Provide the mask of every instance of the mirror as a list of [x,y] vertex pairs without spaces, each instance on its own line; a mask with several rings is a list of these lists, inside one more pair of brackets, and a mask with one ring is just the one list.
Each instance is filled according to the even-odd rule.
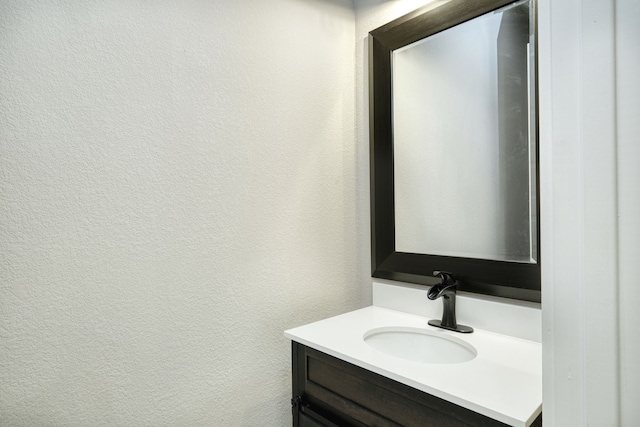
[[431,273],[436,269],[453,272],[461,283],[460,290],[540,302],[540,283],[538,222],[536,65],[534,0],[515,1],[483,0],[475,1],[451,0],[431,3],[370,33],[370,108],[373,276],[430,285],[434,283]]
[[528,94],[534,92],[532,48],[529,2],[520,2],[486,14],[396,50],[392,51],[392,111],[394,146],[394,181],[396,240],[396,251],[536,263],[535,180],[535,137],[529,123],[535,123],[534,107]]

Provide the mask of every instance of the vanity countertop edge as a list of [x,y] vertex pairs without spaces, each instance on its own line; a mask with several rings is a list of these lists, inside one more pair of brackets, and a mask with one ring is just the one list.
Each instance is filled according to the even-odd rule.
[[[284,331],[284,335],[289,339],[368,370],[512,426],[528,427],[542,411],[542,354],[541,343],[477,329],[472,334],[461,334],[428,325],[428,318],[375,306],[371,306]],[[478,353],[474,359],[468,362],[449,364],[436,364],[410,361],[381,353],[364,342],[364,335],[373,328],[390,327],[420,328],[461,339],[474,346]]]

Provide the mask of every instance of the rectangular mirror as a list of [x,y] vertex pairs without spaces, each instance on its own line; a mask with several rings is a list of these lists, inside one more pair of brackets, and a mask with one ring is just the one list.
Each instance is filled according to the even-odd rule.
[[534,87],[532,14],[527,0],[488,13],[393,51],[392,56],[392,108],[394,148],[395,241],[396,251],[531,263],[537,260],[535,128],[529,124],[535,123]]
[[440,0],[432,3],[371,32],[369,40],[372,232],[372,269],[374,277],[431,285],[433,270],[451,271],[459,279],[460,290],[540,302],[540,293],[536,61],[535,30],[535,0]]

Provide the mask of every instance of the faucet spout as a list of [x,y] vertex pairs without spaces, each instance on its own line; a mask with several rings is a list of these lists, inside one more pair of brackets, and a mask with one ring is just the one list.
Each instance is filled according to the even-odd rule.
[[428,292],[427,296],[431,301],[442,297],[443,303],[443,313],[442,320],[428,320],[430,325],[462,333],[470,333],[474,331],[472,327],[457,324],[455,311],[456,301],[456,294],[457,282],[452,273],[438,271],[434,271],[433,274],[441,279],[441,283],[432,286]]
[[457,282],[451,273],[439,271],[434,271],[433,275],[441,278],[441,283],[433,286],[429,290],[427,295],[430,300],[434,300],[441,297],[446,295],[449,296],[453,291],[453,295],[455,299],[455,287],[457,286]]

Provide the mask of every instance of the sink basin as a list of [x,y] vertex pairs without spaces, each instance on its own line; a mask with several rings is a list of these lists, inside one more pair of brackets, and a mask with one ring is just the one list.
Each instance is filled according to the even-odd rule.
[[435,332],[425,329],[402,327],[384,327],[370,330],[364,334],[364,341],[369,345],[380,352],[406,360],[419,362],[439,364],[447,364],[467,362],[475,358],[478,353],[473,346],[462,340],[445,334],[439,331]]

